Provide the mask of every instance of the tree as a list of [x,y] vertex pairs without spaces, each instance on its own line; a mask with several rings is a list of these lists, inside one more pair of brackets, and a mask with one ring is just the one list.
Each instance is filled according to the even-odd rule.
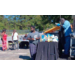
[[4,27],[5,28],[3,21],[4,20],[4,16],[2,15],[0,15],[0,29],[1,31]]
[[[30,29],[30,26],[33,25],[37,28],[35,29],[39,29],[41,31],[46,29],[47,28],[52,28],[55,24],[55,23],[60,21],[60,16],[60,15],[7,15],[7,19],[4,15],[0,15],[0,29],[3,30],[1,29],[5,28],[9,30],[15,29],[19,30],[23,30],[27,29],[25,30]],[[68,20],[72,23],[74,21],[71,19],[71,15],[61,15],[61,18],[62,17]]]
[[[46,15],[45,19],[46,17],[47,19],[46,23],[47,22],[50,22],[50,24],[52,19],[53,21],[53,23],[61,21],[60,20],[60,15]],[[72,15],[61,15],[61,18],[65,18],[65,19],[70,21],[72,18],[71,19]]]

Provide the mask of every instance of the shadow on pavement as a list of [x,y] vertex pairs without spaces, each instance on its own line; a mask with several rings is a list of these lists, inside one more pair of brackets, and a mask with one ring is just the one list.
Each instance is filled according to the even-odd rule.
[[26,56],[20,55],[19,58],[21,58],[25,60],[30,60],[32,59],[28,56]]

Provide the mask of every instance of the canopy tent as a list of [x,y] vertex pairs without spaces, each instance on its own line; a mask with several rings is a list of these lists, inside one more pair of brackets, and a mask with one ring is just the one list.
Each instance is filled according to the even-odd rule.
[[60,27],[58,26],[56,26],[50,29],[45,31],[44,33],[50,33],[60,29]]
[[[44,33],[51,33],[56,31],[60,29],[60,26],[56,26],[50,29],[45,31]],[[73,29],[73,26],[71,24],[71,29]]]

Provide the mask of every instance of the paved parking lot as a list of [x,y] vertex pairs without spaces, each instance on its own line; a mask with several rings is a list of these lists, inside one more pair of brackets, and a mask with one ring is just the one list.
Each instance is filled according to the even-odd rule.
[[[30,53],[29,49],[26,49],[14,50],[2,51],[0,46],[0,61],[1,60],[30,60],[31,56],[30,58]],[[11,37],[10,35],[7,39],[8,41],[13,39]],[[67,59],[63,59],[59,58],[58,60],[65,60]],[[0,45],[1,45],[1,39],[0,41]],[[24,35],[21,35],[18,37],[22,36]]]
[[[30,54],[30,53],[29,49],[24,49],[16,50],[12,50],[2,51],[0,46],[0,60],[30,60],[31,59]],[[58,58],[58,60],[67,60],[64,58]],[[73,60],[75,60],[74,58]]]
[[[18,50],[12,50],[4,51],[0,50],[0,60],[30,60],[31,59],[30,54],[30,53],[29,49],[22,49]],[[67,60],[63,58],[64,59],[58,58],[58,60]]]
[[14,50],[2,51],[0,49],[0,60],[29,60],[30,58],[30,54],[29,49],[21,49],[19,50]]

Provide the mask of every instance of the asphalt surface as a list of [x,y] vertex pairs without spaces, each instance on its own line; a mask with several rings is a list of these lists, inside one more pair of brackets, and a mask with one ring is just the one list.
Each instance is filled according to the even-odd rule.
[[[0,46],[0,60],[31,60],[30,51],[29,49],[24,49],[16,50],[12,50],[2,51]],[[62,58],[58,58],[58,60],[72,60],[70,59]],[[75,60],[75,59],[71,59],[74,60]]]
[[22,49],[18,50],[10,50],[4,51],[0,50],[0,60],[30,60],[31,59],[30,54],[30,53],[29,49]]

